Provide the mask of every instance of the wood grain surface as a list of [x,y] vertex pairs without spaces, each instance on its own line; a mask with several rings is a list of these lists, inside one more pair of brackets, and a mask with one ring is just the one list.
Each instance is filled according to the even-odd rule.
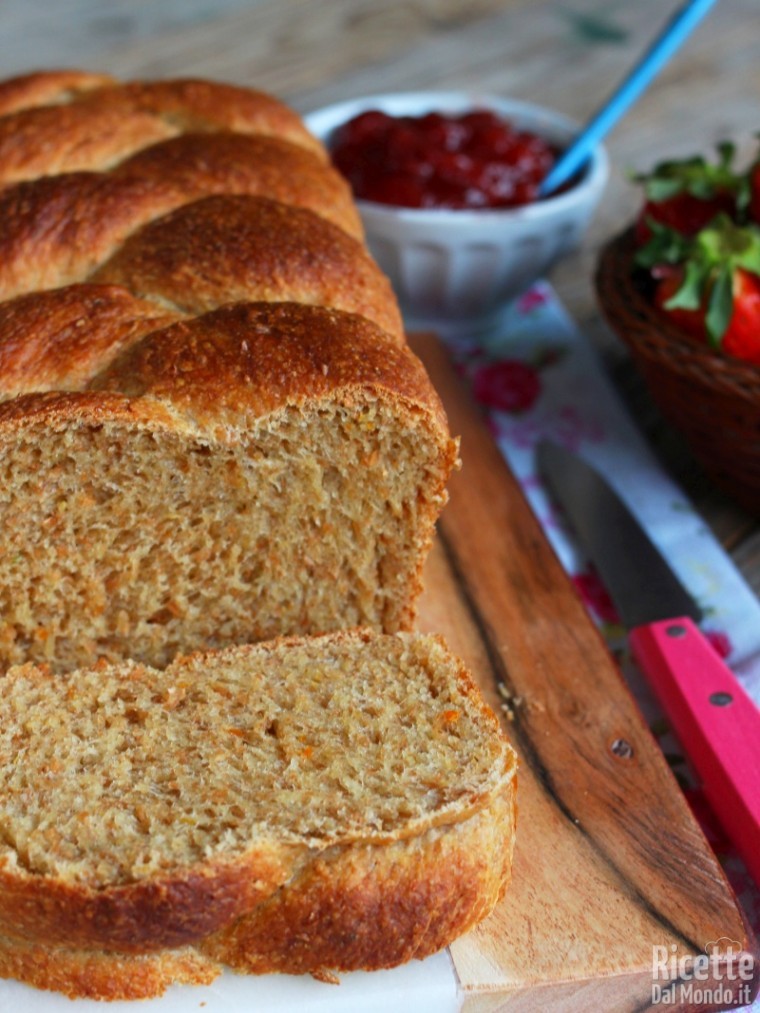
[[461,434],[463,469],[453,478],[436,545],[427,569],[421,626],[442,632],[476,673],[491,704],[500,714],[520,757],[518,837],[512,887],[490,920],[452,947],[453,960],[467,999],[464,1010],[482,1013],[499,1010],[628,1011],[647,1009],[651,1001],[653,945],[672,947],[678,956],[704,954],[707,943],[726,937],[759,954],[721,870],[606,647],[591,622],[441,346],[431,337],[413,340],[443,399],[453,432]]

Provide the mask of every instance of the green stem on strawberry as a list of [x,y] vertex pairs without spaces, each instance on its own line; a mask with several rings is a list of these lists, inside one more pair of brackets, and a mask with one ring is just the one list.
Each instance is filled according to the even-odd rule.
[[702,155],[685,159],[664,161],[657,164],[651,172],[633,175],[633,181],[643,184],[646,199],[659,204],[681,193],[687,193],[696,198],[707,201],[722,193],[738,194],[743,187],[744,176],[737,173],[732,166],[736,147],[730,142],[722,142],[717,145],[718,161],[710,164]]
[[724,336],[728,329],[734,310],[734,289],[733,282],[734,272],[727,264],[719,270],[716,276],[709,295],[705,320],[706,332],[713,347],[719,347]]
[[735,146],[727,141],[717,145],[718,156],[716,161],[710,162],[701,156],[661,162],[649,173],[634,175],[633,180],[643,185],[645,200],[635,224],[635,238],[638,246],[646,244],[655,233],[657,225],[666,226],[686,236],[692,236],[708,225],[720,214],[726,214],[737,221],[746,219],[751,197],[751,182],[747,172],[737,172],[733,166]]
[[[667,297],[661,303],[665,311],[703,311],[705,336],[714,347],[723,347],[726,336],[748,288],[756,289],[760,284],[760,225],[738,225],[726,215],[719,216],[693,236],[685,236],[665,226],[655,224],[652,239],[636,253],[636,265],[649,269],[653,275],[662,274],[663,265],[670,265],[679,271],[679,282],[674,291],[670,285]],[[758,342],[760,342],[760,321],[758,321]]]
[[693,246],[694,236],[687,235],[674,228],[660,223],[652,218],[648,218],[647,223],[651,232],[651,238],[636,251],[635,262],[637,266],[650,269],[662,263],[673,264],[681,263],[686,260]]

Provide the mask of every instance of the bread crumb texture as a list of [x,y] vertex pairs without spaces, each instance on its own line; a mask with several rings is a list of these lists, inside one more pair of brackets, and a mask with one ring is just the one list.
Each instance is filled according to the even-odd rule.
[[6,443],[0,462],[0,517],[5,545],[0,564],[0,657],[8,664],[48,662],[61,670],[127,657],[162,667],[180,652],[361,624],[391,631],[407,626],[418,581],[417,568],[432,533],[429,519],[443,497],[443,477],[436,474],[436,448],[422,426],[400,427],[392,407],[370,401],[355,410],[329,404],[316,410],[278,412],[224,445],[164,427],[137,427],[132,419],[91,424],[30,424]]
[[362,840],[379,841],[408,837],[480,805],[503,782],[507,750],[495,720],[437,639],[413,635],[377,636],[367,634],[316,638],[239,648],[179,660],[162,671],[131,664],[54,676],[29,665],[10,670],[4,681],[0,712],[0,829],[4,854],[34,874],[101,887],[127,883],[226,855],[241,854],[255,842],[271,840],[320,848]]

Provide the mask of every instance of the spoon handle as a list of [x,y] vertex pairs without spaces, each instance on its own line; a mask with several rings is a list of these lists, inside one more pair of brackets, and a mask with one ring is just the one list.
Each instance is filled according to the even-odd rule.
[[633,104],[717,0],[689,0],[678,9],[659,35],[627,76],[604,104],[589,121],[577,137],[559,158],[540,186],[540,196],[548,196],[569,179],[584,163],[593,149]]

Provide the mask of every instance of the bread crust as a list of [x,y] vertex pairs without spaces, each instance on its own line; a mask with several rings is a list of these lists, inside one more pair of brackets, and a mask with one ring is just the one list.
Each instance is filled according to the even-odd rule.
[[84,392],[64,392],[53,390],[26,394],[0,403],[0,444],[6,443],[6,448],[17,435],[38,427],[49,427],[54,430],[72,426],[100,426],[111,423],[150,428],[165,427],[180,434],[197,435],[197,431],[190,422],[171,410],[170,406],[154,400],[133,400],[122,395]]
[[102,951],[49,946],[22,939],[0,936],[0,978],[13,978],[40,989],[59,992],[71,999],[86,998],[109,1001],[146,999],[160,996],[172,984],[209,984],[223,971],[220,966],[191,947],[141,955],[119,954]]
[[289,877],[305,849],[266,840],[246,854],[229,861],[212,861],[201,867],[177,871],[171,875],[108,888],[71,883],[29,872],[5,855],[0,856],[0,924],[7,933],[46,945],[90,949],[103,949],[138,954],[195,943],[244,914],[273,893]]
[[41,878],[0,860],[0,923],[3,933],[46,946],[142,955],[194,944],[209,959],[247,973],[316,973],[387,968],[437,951],[488,915],[509,884],[516,817],[516,778],[513,767],[505,770],[499,793],[472,815],[433,827],[419,835],[374,843],[356,842],[314,850],[272,843],[234,862],[213,862],[205,868],[105,890]]
[[90,277],[93,282],[122,284],[141,297],[154,297],[188,314],[199,314],[237,300],[289,301],[358,313],[403,341],[403,326],[389,283],[359,241],[306,208],[294,207],[266,197],[245,195],[215,195],[196,200],[148,224],[125,241],[118,252]]
[[13,977],[37,987],[59,991],[72,998],[109,1000],[159,997],[173,983],[209,984],[226,965],[242,973],[308,973],[333,981],[335,972],[382,969],[438,951],[487,915],[509,884],[516,810],[516,779],[512,778],[488,810],[476,815],[454,833],[432,831],[409,852],[408,845],[360,846],[323,856],[269,901],[198,945],[139,954],[52,945],[0,935],[0,977]]
[[131,346],[90,384],[91,389],[123,393],[130,397],[152,397],[181,409],[203,425],[211,426],[216,418],[239,426],[288,406],[304,405],[340,395],[347,404],[353,392],[363,391],[386,396],[415,416],[430,419],[446,461],[455,453],[455,444],[449,439],[443,407],[423,367],[411,350],[359,315],[297,303],[240,302],[154,332]]
[[44,105],[49,105],[72,100],[81,94],[100,88],[113,86],[116,82],[108,75],[77,70],[52,70],[33,72],[17,76],[0,82],[0,116],[5,116],[18,111]]
[[510,878],[516,816],[516,777],[508,775],[499,792],[482,811],[455,824],[434,828],[416,838],[382,845],[358,845],[329,851],[307,864],[301,874],[236,922],[201,942],[199,947],[202,953],[236,970],[251,973],[310,973],[320,976],[340,971],[384,969],[436,952],[488,915],[506,889]]
[[[283,141],[284,152],[271,151],[272,140],[222,134],[211,144],[208,160],[200,165],[190,151],[181,171],[162,173],[164,144],[155,145],[154,157],[126,173],[75,172],[13,185],[0,192],[0,218],[6,225],[0,237],[0,299],[9,299],[29,292],[85,280],[130,242],[132,251],[144,244],[139,230],[178,209],[211,195],[265,197],[286,209],[309,211],[320,220],[309,229],[310,218],[294,217],[308,245],[310,234],[323,248],[310,257],[321,257],[323,269],[345,272],[349,283],[356,273],[346,255],[360,249],[359,262],[389,305],[385,311],[398,332],[401,323],[388,285],[374,266],[370,267],[358,241],[362,233],[346,194],[334,175],[309,153]],[[246,173],[237,168],[231,148],[245,150],[247,141],[254,147]],[[169,151],[169,162],[200,140],[194,136],[177,138],[179,151]],[[250,277],[257,260],[245,260],[246,249],[237,249],[238,268]],[[166,222],[159,227],[165,243],[171,239],[173,229]],[[323,249],[332,240],[337,245],[334,258]],[[241,204],[233,202],[228,209],[241,215]],[[275,225],[271,213],[261,227]]]
[[287,204],[308,208],[331,221],[356,238],[363,239],[363,226],[348,185],[342,176],[313,151],[279,137],[253,135],[222,131],[215,133],[188,133],[142,149],[111,171],[113,179],[144,179],[171,185],[181,192],[205,196],[217,193],[263,195]]
[[178,321],[183,315],[164,310],[154,303],[139,299],[120,286],[81,284],[21,296],[4,304],[0,313],[0,397],[4,398],[50,390],[68,391],[82,389],[111,363],[118,353],[144,336]]
[[[284,104],[262,92],[203,80],[179,79],[169,81],[135,82],[72,92],[65,88],[69,102],[18,109],[0,118],[0,185],[84,169],[106,170],[150,144],[187,132],[211,132],[222,130],[279,136],[307,148],[325,161],[327,157],[322,144],[308,132],[297,115]],[[35,91],[34,83],[26,85],[28,95]],[[38,95],[45,83],[36,85]],[[17,95],[24,86],[15,85]]]
[[[140,335],[141,325],[134,325],[130,314],[145,306],[115,287],[103,287],[103,316],[100,355],[95,346],[76,351],[76,314],[65,301],[83,298],[97,304],[101,292],[96,286],[85,292],[63,290],[30,297],[18,312],[45,313],[48,305],[61,314],[61,325],[48,315],[49,332],[28,355],[36,374],[28,380],[35,390],[0,404],[0,439],[11,436],[27,422],[65,425],[67,421],[99,425],[111,416],[116,421],[178,425],[189,433],[191,422],[222,439],[279,410],[337,398],[348,405],[358,397],[386,397],[429,427],[441,445],[443,481],[455,463],[458,444],[450,439],[442,405],[422,365],[410,349],[359,315],[295,303],[238,303]],[[27,350],[17,348],[19,325],[9,321],[6,332],[0,325],[0,363],[5,355],[10,366],[22,370]],[[72,373],[83,378],[78,391],[62,392],[58,386],[61,354],[72,355]],[[143,326],[152,327],[150,316]]]

